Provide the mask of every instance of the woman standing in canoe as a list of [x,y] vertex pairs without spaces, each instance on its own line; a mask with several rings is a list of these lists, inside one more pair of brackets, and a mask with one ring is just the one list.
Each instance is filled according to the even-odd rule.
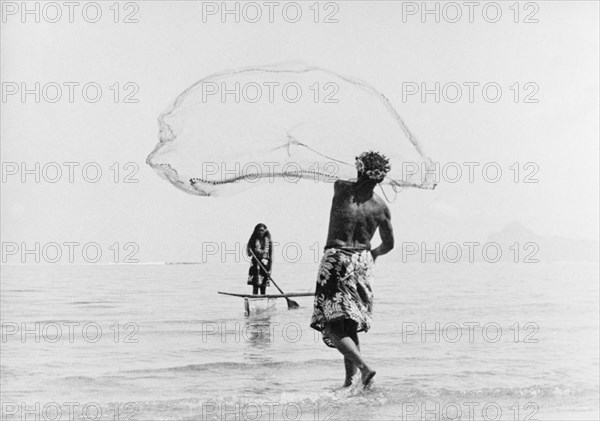
[[267,286],[270,286],[270,275],[272,267],[272,255],[273,249],[271,235],[264,224],[259,223],[255,228],[248,242],[246,251],[248,256],[251,257],[251,264],[247,284],[253,286],[253,294],[258,294],[259,290],[261,295],[265,295]]

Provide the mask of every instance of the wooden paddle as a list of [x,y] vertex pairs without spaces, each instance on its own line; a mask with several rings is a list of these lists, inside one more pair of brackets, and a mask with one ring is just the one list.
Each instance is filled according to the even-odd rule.
[[[267,275],[267,276],[281,294],[285,294],[279,287],[275,282],[260,260],[256,257],[252,249],[249,247],[248,249],[254,258],[258,263],[262,269]],[[298,303],[291,299],[287,297],[285,297],[286,301],[287,301],[288,309],[295,309],[300,307]]]

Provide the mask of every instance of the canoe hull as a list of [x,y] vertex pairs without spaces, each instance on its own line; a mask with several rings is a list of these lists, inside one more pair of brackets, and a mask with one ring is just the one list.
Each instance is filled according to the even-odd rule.
[[301,292],[299,293],[277,294],[258,295],[250,294],[244,294],[224,292],[218,291],[219,294],[238,297],[243,298],[250,298],[257,299],[255,298],[270,299],[282,298],[297,297],[303,297],[314,296],[314,292],[309,292],[305,293]]
[[255,314],[259,314],[271,312],[276,310],[276,304],[277,300],[273,298],[244,298],[244,304],[245,314],[248,316]]

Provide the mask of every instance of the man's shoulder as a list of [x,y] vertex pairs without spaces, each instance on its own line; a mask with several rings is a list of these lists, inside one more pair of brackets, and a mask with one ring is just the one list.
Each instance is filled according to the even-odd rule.
[[340,179],[339,179],[334,182],[334,187],[342,187],[351,186],[355,184],[351,181]]
[[386,214],[386,215],[389,214],[389,208],[385,200],[380,196],[376,193],[374,193],[373,196],[373,203],[377,210],[382,212]]
[[339,191],[344,191],[348,189],[349,187],[353,186],[354,183],[350,181],[338,179],[334,183],[334,191],[338,192]]

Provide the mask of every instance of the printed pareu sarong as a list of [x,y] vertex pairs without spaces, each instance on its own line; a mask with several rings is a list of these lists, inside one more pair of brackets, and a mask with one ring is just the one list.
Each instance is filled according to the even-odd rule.
[[[247,248],[253,252],[248,251],[248,255],[252,256],[248,276],[247,284],[255,286],[270,286],[269,276],[266,271],[270,271],[272,263],[270,252],[271,242],[270,237],[265,237],[262,241],[257,238],[253,244],[249,244]],[[267,260],[267,263],[262,262],[263,258]],[[261,265],[257,259],[261,259]]]
[[[325,250],[320,265],[316,285],[314,308],[310,326],[314,329],[323,332],[326,323],[349,319],[357,323],[357,332],[367,332],[370,328],[373,308],[372,275],[373,260],[369,250],[350,248],[329,248]],[[322,338],[327,346],[335,347],[325,333]]]
[[[255,286],[270,286],[269,276],[268,275],[254,258],[252,258],[252,262],[249,270],[247,284]],[[269,270],[270,268],[268,264],[265,269]],[[265,266],[263,263],[263,267]]]

